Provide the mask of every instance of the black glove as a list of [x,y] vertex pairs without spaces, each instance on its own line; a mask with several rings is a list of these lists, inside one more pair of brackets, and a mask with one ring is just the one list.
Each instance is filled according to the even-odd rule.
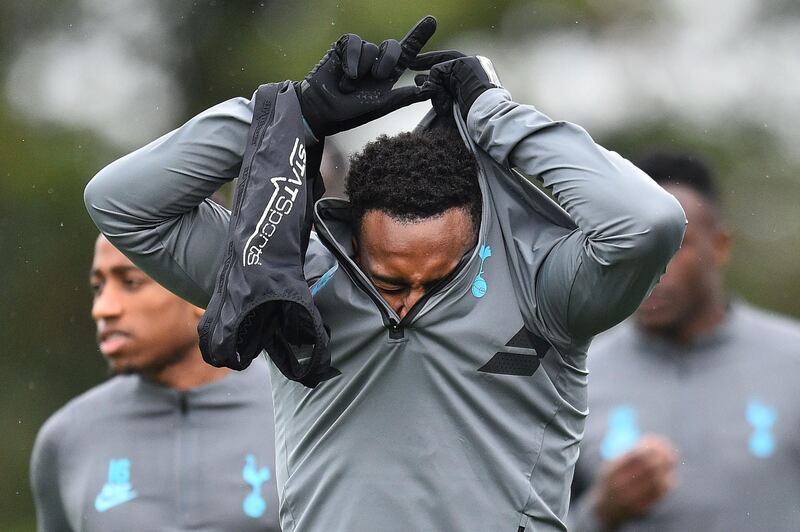
[[346,34],[341,37],[302,82],[295,84],[304,118],[317,139],[359,126],[412,103],[427,100],[430,96],[417,86],[410,86],[393,89],[394,84],[434,33],[436,28],[436,18],[427,15],[413,27],[401,41],[390,39],[383,41],[380,46],[368,42],[353,34]]
[[457,102],[465,120],[472,105],[479,96],[488,89],[502,86],[490,60],[481,56],[467,56],[455,50],[420,53],[408,67],[414,70],[430,70],[429,74],[420,74],[415,77],[416,84],[421,86],[422,92],[430,95],[434,108],[439,115],[450,115],[453,99]]

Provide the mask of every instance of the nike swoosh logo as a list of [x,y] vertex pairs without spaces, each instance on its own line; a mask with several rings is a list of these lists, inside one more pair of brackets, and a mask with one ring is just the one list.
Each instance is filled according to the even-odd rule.
[[97,496],[95,500],[95,509],[99,512],[105,512],[115,507],[130,501],[136,498],[138,494],[134,491],[131,491],[120,497],[115,496],[111,497],[104,496],[102,493]]

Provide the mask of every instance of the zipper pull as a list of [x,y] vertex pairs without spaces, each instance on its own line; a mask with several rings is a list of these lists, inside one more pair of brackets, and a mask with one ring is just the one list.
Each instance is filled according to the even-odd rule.
[[392,318],[389,318],[389,339],[396,340],[404,338],[404,329],[400,326],[398,322]]

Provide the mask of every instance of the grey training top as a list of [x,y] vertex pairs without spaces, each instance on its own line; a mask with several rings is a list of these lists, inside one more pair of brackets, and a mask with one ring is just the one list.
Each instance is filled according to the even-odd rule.
[[631,448],[642,434],[661,433],[676,445],[679,454],[677,488],[646,515],[619,528],[625,531],[800,531],[800,397],[795,379],[800,372],[800,324],[736,301],[721,326],[684,348],[642,333],[631,320],[597,338],[590,350],[590,411],[575,477],[576,498],[570,511],[570,529],[579,532],[601,530],[585,494],[605,460],[614,458]]
[[232,372],[219,380],[183,393],[150,382],[138,376],[117,376],[72,400],[46,422],[38,434],[31,461],[31,480],[37,511],[39,532],[136,530],[141,531],[278,531],[278,505],[274,461],[274,432],[266,361],[261,356],[243,373]]
[[[457,110],[454,114],[465,141],[479,158],[483,211],[478,244],[466,262],[441,289],[427,295],[400,321],[353,261],[348,203],[326,198],[317,203],[315,217],[318,238],[312,238],[304,268],[323,319],[330,328],[332,365],[343,373],[312,390],[283,378],[272,368],[282,525],[285,531],[344,530],[348,531],[469,530],[562,530],[586,407],[585,351],[593,335],[627,317],[651,288],[682,239],[685,218],[678,202],[625,159],[596,145],[584,130],[566,122],[554,122],[532,107],[512,102],[505,89],[487,90],[471,107],[466,125]],[[87,187],[85,199],[92,218],[113,243],[161,283],[197,304],[206,305],[220,269],[229,213],[204,199],[238,173],[252,111],[250,102],[237,98],[208,110],[175,131],[103,169]],[[566,212],[510,168],[544,180]]]

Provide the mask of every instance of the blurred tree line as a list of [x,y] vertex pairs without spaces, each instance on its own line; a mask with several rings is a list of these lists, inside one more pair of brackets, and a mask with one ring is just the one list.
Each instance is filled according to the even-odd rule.
[[[91,318],[88,273],[96,230],[83,209],[82,187],[101,167],[133,148],[109,141],[90,128],[32,119],[0,98],[0,157],[3,175],[0,193],[0,249],[7,256],[0,264],[0,343],[4,368],[0,377],[0,419],[4,436],[0,462],[0,528],[4,530],[32,530],[34,521],[28,478],[28,460],[35,435],[42,422],[66,401],[106,378],[105,366],[96,348]],[[653,3],[580,0],[513,1],[433,0],[423,3],[357,0],[289,2],[270,0],[161,0],[147,3],[165,22],[171,41],[139,50],[146,59],[159,62],[176,75],[180,112],[172,127],[213,104],[234,96],[249,96],[261,82],[302,78],[340,34],[351,31],[376,42],[388,37],[400,38],[412,24],[428,12],[438,18],[439,30],[427,49],[441,48],[467,34],[491,40],[501,23],[510,35],[581,23],[599,33],[615,20],[615,9],[628,8],[630,18],[659,16]],[[719,170],[729,210],[734,210],[734,229],[740,229],[750,216],[770,216],[776,225],[798,212],[770,212],[770,201],[759,197],[764,175],[798,199],[797,163],[776,155],[774,140],[766,130],[728,130],[722,124],[710,134],[665,117],[595,137],[607,147],[631,156],[650,144],[694,148],[708,155]],[[736,290],[755,302],[800,317],[800,266],[796,251],[783,240],[747,235],[741,238],[729,279]],[[103,0],[13,0],[0,3],[0,80],[13,84],[9,68],[16,54],[47,36],[78,26],[89,8],[96,9]],[[785,266],[780,276],[762,274],[775,261]],[[789,1],[780,1],[774,7],[797,13]],[[46,112],[51,102],[42,99],[32,103]],[[119,6],[136,7],[136,0],[124,0]],[[150,139],[165,131],[151,131]]]

